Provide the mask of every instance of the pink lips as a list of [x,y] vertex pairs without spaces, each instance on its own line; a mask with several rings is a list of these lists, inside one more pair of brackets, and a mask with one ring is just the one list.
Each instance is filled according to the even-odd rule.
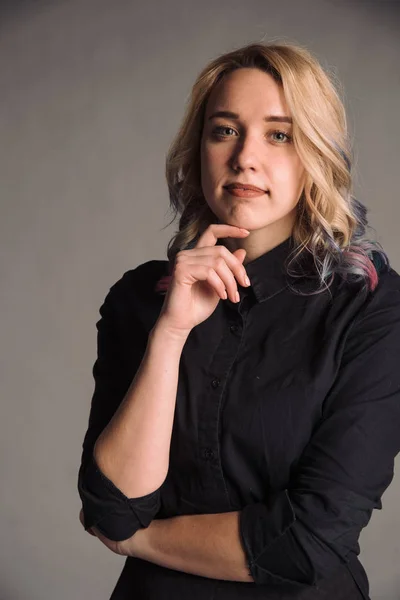
[[233,182],[223,187],[231,194],[238,197],[254,197],[264,195],[267,191],[249,183],[243,182]]
[[243,188],[235,187],[225,187],[226,191],[230,194],[237,197],[249,198],[254,197],[260,196],[266,194],[266,192],[262,190],[258,189]]

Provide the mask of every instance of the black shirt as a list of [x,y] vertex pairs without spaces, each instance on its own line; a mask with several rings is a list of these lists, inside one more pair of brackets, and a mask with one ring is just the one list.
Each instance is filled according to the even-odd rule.
[[[316,280],[306,276],[295,280],[285,272],[284,264],[292,245],[292,238],[245,265],[252,287],[239,287],[241,302],[220,301],[212,315],[190,332],[181,355],[168,475],[161,488],[141,498],[126,498],[99,469],[92,456],[94,443],[122,400],[143,358],[149,333],[158,318],[165,297],[154,290],[158,280],[169,272],[167,260],[150,260],[127,272],[110,290],[100,310],[101,318],[98,322],[98,356],[93,368],[95,385],[77,485],[84,509],[85,528],[95,525],[107,538],[121,541],[156,519],[179,515],[240,511],[240,537],[255,583],[216,580],[172,570],[129,556],[111,600],[181,598],[220,600],[227,598],[312,599],[369,598],[367,576],[358,558],[360,530],[368,524],[373,508],[381,509],[381,497],[393,478],[395,457],[400,449],[400,277],[392,268],[382,268],[377,288],[370,293],[362,284],[336,276],[329,290],[310,295]],[[292,283],[307,296],[293,293]]]

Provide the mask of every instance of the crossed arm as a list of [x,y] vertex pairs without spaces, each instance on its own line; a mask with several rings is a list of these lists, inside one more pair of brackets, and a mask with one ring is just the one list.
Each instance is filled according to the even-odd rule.
[[[245,582],[254,582],[247,569],[245,554],[240,541],[239,526],[239,511],[225,513],[176,516],[172,518],[153,520],[147,528],[141,528],[131,537],[121,542],[117,542],[110,540],[100,533],[95,527],[88,529],[89,533],[98,537],[104,545],[117,554],[125,556],[134,556],[173,570],[177,570],[196,575],[211,578]],[[82,510],[79,517],[83,525]]]

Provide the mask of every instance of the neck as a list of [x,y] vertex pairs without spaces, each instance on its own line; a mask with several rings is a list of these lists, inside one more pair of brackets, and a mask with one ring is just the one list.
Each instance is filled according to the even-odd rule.
[[284,229],[272,228],[268,231],[264,228],[260,229],[250,230],[250,234],[245,238],[223,238],[223,244],[232,252],[240,248],[246,249],[246,255],[243,264],[245,265],[274,248],[289,238],[292,232],[292,227]]

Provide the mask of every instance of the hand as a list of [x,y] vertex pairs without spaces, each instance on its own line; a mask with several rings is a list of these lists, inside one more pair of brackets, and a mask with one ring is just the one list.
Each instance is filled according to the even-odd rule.
[[[132,537],[122,541],[114,541],[106,538],[97,528],[93,527],[86,530],[93,536],[97,537],[105,546],[116,554],[123,556],[139,556],[139,544],[143,544],[146,533],[146,528],[138,530]],[[81,509],[79,516],[80,521],[84,528],[83,510]]]
[[126,540],[120,541],[114,541],[109,539],[102,534],[97,528],[93,527],[92,530],[95,536],[110,550],[116,554],[123,556],[129,556],[130,548],[131,541],[134,536]]
[[163,323],[169,330],[185,336],[197,325],[208,318],[214,311],[220,299],[226,299],[228,295],[232,302],[236,302],[237,285],[235,278],[242,286],[247,287],[246,276],[246,271],[242,263],[246,254],[245,249],[238,249],[232,253],[224,245],[216,246],[217,238],[228,237],[246,237],[249,232],[238,227],[224,224],[211,224],[201,236],[193,249],[184,250],[177,253],[171,280],[158,321]]

